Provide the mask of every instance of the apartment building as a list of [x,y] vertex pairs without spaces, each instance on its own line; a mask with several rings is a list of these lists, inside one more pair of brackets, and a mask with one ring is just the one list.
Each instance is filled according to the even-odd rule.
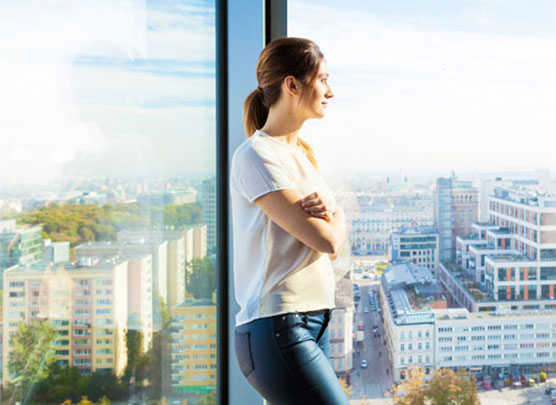
[[9,381],[13,378],[8,369],[9,358],[12,347],[9,340],[16,334],[20,322],[48,321],[56,331],[55,353],[59,366],[75,366],[82,374],[86,375],[98,370],[111,370],[120,376],[124,370],[127,359],[125,340],[125,332],[128,314],[128,260],[113,259],[106,261],[90,261],[77,264],[68,263],[63,265],[50,266],[46,264],[19,265],[5,271],[5,285],[3,291],[3,384]]
[[439,237],[438,232],[434,227],[414,226],[403,226],[398,230],[392,232],[390,236],[391,240],[389,251],[390,260],[393,262],[402,261],[408,261],[419,266],[423,266],[436,273],[439,261]]
[[149,254],[152,256],[152,280],[153,302],[153,308],[155,328],[160,327],[160,310],[157,296],[161,297],[165,302],[168,302],[168,242],[163,240],[148,240],[150,241],[130,242],[89,242],[75,247],[74,252],[77,259],[86,258],[95,258],[108,259],[114,257],[124,257],[128,255]]
[[156,240],[169,240],[184,237],[184,243],[185,259],[187,263],[194,259],[201,259],[207,255],[207,225],[194,225],[182,230],[161,230],[139,229],[126,229],[118,232],[117,236],[117,240],[123,242],[140,242]]
[[172,323],[171,358],[171,385],[174,390],[180,392],[195,392],[204,394],[216,390],[217,358],[217,340],[216,295],[211,299],[187,299],[181,303],[171,308]]

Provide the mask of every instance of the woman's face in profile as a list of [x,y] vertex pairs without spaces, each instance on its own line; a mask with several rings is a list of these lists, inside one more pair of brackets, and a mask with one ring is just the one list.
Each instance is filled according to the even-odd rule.
[[334,96],[334,95],[328,82],[329,75],[326,63],[323,59],[319,65],[319,69],[314,83],[313,84],[313,89],[309,88],[306,90],[312,93],[311,97],[307,100],[307,112],[309,116],[306,118],[321,118],[325,116],[328,100]]

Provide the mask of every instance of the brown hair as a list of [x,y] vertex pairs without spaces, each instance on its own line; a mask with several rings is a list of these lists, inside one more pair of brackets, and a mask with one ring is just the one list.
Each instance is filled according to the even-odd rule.
[[[291,75],[304,84],[308,88],[314,81],[318,73],[319,66],[324,57],[317,44],[310,40],[301,38],[279,38],[269,43],[260,54],[256,67],[256,75],[258,87],[248,95],[243,105],[244,115],[244,124],[247,137],[251,136],[255,131],[262,128],[267,120],[269,109],[279,99],[281,92],[281,85],[285,77]],[[305,151],[313,166],[317,169],[317,165],[311,146],[298,137],[298,143]],[[308,99],[314,91],[302,91],[300,101]]]

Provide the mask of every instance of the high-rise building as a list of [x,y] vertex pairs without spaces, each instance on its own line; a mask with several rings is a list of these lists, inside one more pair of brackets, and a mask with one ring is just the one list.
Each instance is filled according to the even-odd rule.
[[459,181],[454,178],[438,178],[434,195],[435,207],[435,218],[434,223],[439,232],[440,260],[453,261],[455,257],[456,243],[457,236],[465,236],[469,234],[471,230],[471,225],[478,221],[478,191],[470,181]]
[[203,180],[201,186],[201,192],[202,222],[207,225],[207,247],[210,252],[214,252],[216,247],[216,180],[213,178]]
[[216,300],[214,295],[213,299],[187,299],[183,302],[171,308],[172,322],[171,376],[171,385],[176,391],[206,393],[216,390],[217,358],[217,337]]
[[59,365],[77,367],[82,374],[86,375],[98,370],[111,370],[119,376],[123,373],[127,359],[124,333],[127,326],[128,308],[128,261],[114,259],[109,261],[86,261],[79,264],[67,264],[51,266],[44,263],[15,266],[5,271],[5,285],[3,291],[3,337],[9,337],[3,340],[3,383],[9,382],[13,377],[8,371],[9,357],[13,348],[9,339],[15,335],[21,322],[48,321],[56,331],[55,348],[55,355]]
[[110,259],[115,257],[122,258],[139,254],[150,254],[152,257],[152,300],[153,322],[153,329],[158,330],[161,326],[161,318],[159,296],[166,304],[168,301],[168,242],[161,240],[151,240],[153,241],[135,242],[89,242],[75,247],[74,252],[77,259],[93,258]]
[[436,187],[434,195],[434,224],[439,233],[439,260],[453,260],[452,251],[454,222],[452,204],[452,178],[437,178]]

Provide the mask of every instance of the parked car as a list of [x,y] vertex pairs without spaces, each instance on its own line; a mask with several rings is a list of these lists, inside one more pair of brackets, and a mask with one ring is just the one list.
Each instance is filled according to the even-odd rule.
[[368,307],[364,307],[363,309],[363,313],[369,313],[369,308]]
[[366,359],[363,359],[361,362],[361,368],[366,368],[368,367],[368,363]]
[[490,390],[492,387],[489,381],[482,381],[481,386],[482,384],[482,388],[486,390]]
[[554,404],[555,400],[556,402],[556,390],[554,389],[553,388],[550,394],[550,398]]
[[361,331],[362,330],[364,330],[364,323],[363,321],[359,321],[358,324],[357,329]]

